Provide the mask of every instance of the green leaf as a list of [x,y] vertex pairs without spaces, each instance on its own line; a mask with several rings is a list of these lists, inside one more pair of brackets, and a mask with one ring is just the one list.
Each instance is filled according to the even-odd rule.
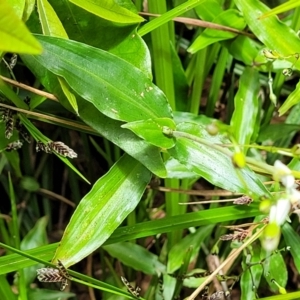
[[128,242],[120,242],[122,243],[117,243],[109,245],[103,246],[103,247],[111,256],[116,258],[120,261],[125,265],[131,267],[136,270],[141,271],[146,274],[158,275],[159,276],[166,271],[166,266],[159,261],[157,256],[147,250],[143,247],[139,245]]
[[[270,16],[269,18],[261,19],[260,18],[263,14],[269,11],[269,8],[260,1],[256,0],[250,0],[246,1],[242,0],[235,0],[236,5],[242,13],[248,26],[249,26],[251,30],[261,42],[265,44],[269,49],[274,50],[284,56],[288,56],[299,52],[300,45],[300,41],[298,36],[295,31],[288,26],[282,22],[278,20],[277,16]],[[295,62],[295,57],[285,58],[292,63],[295,63],[295,67],[300,68],[300,61]]]
[[63,92],[64,92],[64,94],[68,100],[70,104],[78,116],[78,107],[75,95],[73,94],[68,85],[63,78],[57,77],[59,78],[57,78],[59,82]]
[[[222,31],[209,28],[206,28],[196,39],[192,44],[187,50],[188,51],[193,54],[209,45],[222,40],[230,39],[236,36],[237,34],[230,32],[226,31]],[[223,12],[216,17],[212,22],[222,25],[232,27],[236,29],[240,30],[244,29],[246,25],[244,19],[236,9],[230,9]]]
[[145,140],[151,144],[163,148],[168,149],[173,147],[175,143],[174,138],[171,138],[162,133],[162,128],[165,126],[170,128],[174,130],[176,127],[176,125],[172,119],[164,118],[159,118],[155,119],[148,119],[150,120],[132,122],[122,125],[122,128],[126,128],[131,130],[137,135]]
[[[250,144],[250,141],[255,128],[259,106],[259,102],[258,95],[260,86],[258,74],[257,70],[253,68],[247,67],[240,78],[239,83],[239,88],[235,96],[234,100],[234,104],[235,108],[231,120],[231,124],[234,136],[238,144],[242,145],[245,144]],[[247,149],[244,151],[247,152]]]
[[[283,138],[281,137],[286,137],[290,134],[292,133],[300,130],[300,125],[294,124],[285,124],[279,123],[281,124],[269,124],[268,126],[261,128],[257,142],[261,142],[265,141],[270,140],[274,142]],[[280,132],[280,135],[277,133]]]
[[288,97],[283,104],[279,109],[279,116],[281,116],[286,113],[289,109],[300,102],[300,81],[296,86],[296,87],[293,92],[290,93]]
[[[249,218],[261,214],[256,204],[252,202],[251,206],[246,206],[240,207],[234,206],[230,206],[188,213],[160,219],[117,228],[107,241],[106,240],[105,245],[125,241],[131,240],[168,232],[185,229],[190,227],[203,226],[229,221],[237,220],[245,218]],[[0,275],[15,271],[22,268],[36,264],[37,262],[18,254],[12,254],[0,257]],[[53,256],[55,248],[60,244],[56,243],[29,250],[25,252],[37,258],[47,261]]]
[[137,14],[135,14],[121,6],[117,5],[114,0],[103,0],[99,1],[95,0],[68,0],[72,3],[98,16],[113,22],[127,24],[133,24],[142,22],[145,20]]
[[[160,177],[166,177],[166,170],[161,155],[160,151],[157,147],[150,145],[146,142],[138,137],[133,133],[128,130],[121,128],[122,122],[111,119],[107,117],[97,110],[95,110],[94,106],[90,103],[78,96],[77,99],[81,119],[104,137],[111,141],[147,167],[153,173]],[[30,69],[49,91],[57,95],[61,102],[63,103],[69,104],[64,95],[57,80],[57,76],[46,70],[45,68],[35,61],[34,57],[30,56],[22,56],[22,59]]]
[[44,35],[54,36],[55,37],[68,38],[68,36],[61,22],[56,13],[52,7],[47,0],[37,0],[37,5],[39,16],[40,21]]
[[300,238],[297,232],[293,229],[291,225],[286,222],[285,222],[283,226],[282,227],[282,232],[286,245],[290,247],[290,251],[292,255],[294,262],[295,265],[298,271],[299,274],[300,272],[300,251],[299,253],[300,245]]
[[285,287],[287,283],[287,267],[282,255],[278,250],[277,252],[273,253],[267,261],[268,266],[264,268],[264,276],[270,287],[272,291],[277,292],[278,292],[278,287],[271,281],[275,280],[281,287]]
[[[238,192],[252,195],[252,193],[257,196],[270,195],[268,191],[258,177],[247,167],[240,169],[236,169],[233,165],[231,158],[227,155],[215,149],[183,137],[177,139],[175,147],[168,150],[169,153],[183,164],[189,169],[203,177],[212,184],[233,192]],[[212,136],[208,134],[204,126],[188,123],[183,123],[178,125],[176,131],[187,133],[196,137],[200,137],[211,144],[220,144],[226,143],[230,142],[220,135]]]
[[299,0],[291,0],[278,6],[272,9],[268,12],[264,14],[260,17],[261,19],[266,18],[270,16],[282,13],[292,9],[300,6]]
[[165,96],[150,80],[145,74],[125,61],[109,53],[78,42],[63,39],[41,36],[36,36],[45,49],[42,55],[33,57],[36,61],[55,74],[63,77],[73,90],[85,99],[90,102],[100,111],[111,118],[127,122],[160,117],[171,117],[171,110]]
[[55,263],[59,258],[67,268],[81,260],[90,254],[102,245],[109,237],[113,232],[136,207],[151,177],[151,173],[142,165],[139,162],[127,155],[124,155],[109,171],[109,172],[97,181],[90,192],[83,198],[73,214],[55,254],[53,260]]
[[74,297],[77,296],[73,293],[68,292],[64,291],[59,291],[44,289],[40,289],[34,288],[36,289],[30,289],[28,295],[28,299],[32,300],[36,300],[45,299],[50,300],[65,299],[69,299],[70,297]]
[[0,51],[4,51],[8,52],[19,53],[40,54],[42,52],[42,48],[38,41],[33,37],[24,24],[18,17],[15,13],[11,6],[5,1],[7,0],[2,0],[1,4],[0,15]]
[[212,233],[213,225],[208,225],[210,226],[201,227],[197,229],[197,231],[192,234],[190,234],[185,237],[178,243],[173,246],[169,253],[168,258],[168,263],[167,267],[168,273],[173,273],[180,268],[182,264],[187,250],[192,246],[191,260],[194,260],[197,255],[199,254],[199,250],[204,239]]
[[213,21],[217,16],[223,12],[222,6],[221,6],[220,2],[219,2],[215,0],[204,0],[206,1],[201,1],[201,3],[194,9],[199,17],[204,20],[207,21],[213,22]]

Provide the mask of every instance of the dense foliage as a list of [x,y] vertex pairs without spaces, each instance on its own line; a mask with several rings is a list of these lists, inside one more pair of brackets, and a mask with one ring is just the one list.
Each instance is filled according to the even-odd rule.
[[298,134],[300,119],[298,72],[300,68],[299,54],[300,42],[297,32],[300,28],[298,2],[292,0],[270,11],[269,5],[256,0],[150,0],[146,1],[116,0],[16,0],[0,0],[0,109],[2,121],[0,125],[0,162],[2,198],[0,208],[0,299],[152,299],[299,299],[300,239],[298,235],[300,198],[296,179],[300,177]]

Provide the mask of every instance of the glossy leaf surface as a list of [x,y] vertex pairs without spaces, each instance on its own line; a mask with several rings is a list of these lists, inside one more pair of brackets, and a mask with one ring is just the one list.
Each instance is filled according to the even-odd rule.
[[162,129],[165,126],[174,130],[177,127],[172,119],[164,118],[158,119],[151,119],[143,121],[132,122],[122,125],[123,128],[129,129],[137,135],[145,140],[151,144],[159,147],[168,149],[174,146],[175,140],[163,134]]
[[135,23],[139,23],[145,20],[137,14],[135,14],[121,6],[117,5],[115,1],[111,0],[103,0],[99,1],[93,0],[85,1],[87,0],[68,0],[71,2],[92,13],[98,16],[113,22],[120,23],[130,24]]
[[5,51],[15,53],[24,53],[37,54],[41,53],[42,49],[41,45],[37,41],[28,30],[22,21],[18,18],[13,9],[5,0],[1,0],[0,19],[0,41],[1,39],[0,47],[0,51]]
[[[208,181],[215,185],[233,192],[239,192],[247,194],[253,193],[258,196],[268,195],[269,193],[263,184],[253,171],[247,168],[239,169],[240,173],[238,174],[238,170],[234,167],[231,158],[225,154],[217,150],[186,138],[177,138],[176,144],[174,148],[168,150],[169,153],[194,172],[203,177]],[[218,144],[227,143],[223,136],[210,136],[204,127],[198,126],[194,124],[186,123],[182,123],[177,126],[177,131],[188,133],[194,136],[203,138],[208,142]]]
[[89,46],[85,44],[63,39],[41,36],[36,36],[43,47],[44,51],[42,55],[33,57],[36,61],[55,74],[64,78],[71,88],[82,97],[91,103],[100,111],[111,118],[127,122],[160,117],[171,117],[171,111],[165,96],[151,81],[144,73],[125,61],[107,52]]
[[127,155],[124,155],[109,171],[95,183],[91,191],[83,198],[73,214],[55,254],[52,262],[56,262],[58,258],[63,262],[64,266],[68,267],[83,259],[102,245],[109,237],[113,232],[134,209],[137,205],[151,177],[151,173],[139,162]]

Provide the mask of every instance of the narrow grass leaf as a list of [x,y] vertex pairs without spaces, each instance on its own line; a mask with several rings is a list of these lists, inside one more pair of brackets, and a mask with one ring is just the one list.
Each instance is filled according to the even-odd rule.
[[61,260],[65,267],[69,267],[87,256],[102,245],[109,237],[113,232],[134,209],[137,205],[151,177],[151,173],[139,162],[128,155],[124,155],[109,171],[109,172],[97,181],[90,192],[83,198],[73,214],[55,254],[53,261]]
[[0,19],[0,41],[1,39],[0,47],[0,51],[4,51],[8,52],[17,53],[39,54],[42,52],[42,48],[39,42],[34,38],[25,25],[18,17],[15,13],[13,9],[10,5],[6,0],[1,0]]
[[15,300],[19,299],[17,295],[13,293],[10,285],[6,278],[6,276],[2,275],[0,277],[0,296],[1,300]]
[[[251,138],[255,128],[259,106],[258,95],[259,90],[260,86],[259,80],[258,73],[254,68],[247,67],[240,78],[239,83],[239,88],[235,96],[234,101],[235,108],[232,116],[230,125],[232,126],[233,133],[238,144],[242,145],[245,144],[250,144]],[[245,153],[247,150],[245,148]]]
[[33,57],[35,61],[41,64],[47,69],[57,75],[63,77],[73,90],[85,99],[93,104],[97,109],[110,118],[127,122],[160,117],[171,117],[171,110],[165,96],[160,89],[158,89],[144,73],[129,63],[105,51],[84,44],[69,40],[42,36],[37,36],[37,38],[44,48],[42,55]]
[[[22,123],[33,137],[36,141],[40,141],[46,144],[49,140],[23,115],[21,114],[19,114]],[[63,156],[56,153],[56,151],[53,152],[53,153],[77,174],[84,180],[88,183],[90,183],[71,163],[67,158]]]
[[296,87],[289,95],[283,104],[279,109],[279,116],[281,116],[286,113],[289,109],[300,102],[300,84],[299,82],[296,86]]
[[102,1],[92,0],[87,1],[85,0],[68,0],[72,3],[98,16],[113,22],[127,24],[132,24],[139,23],[144,21],[144,19],[138,15],[123,7],[118,5],[115,1],[111,0],[100,0]]
[[116,258],[125,265],[137,270],[144,272],[142,273],[156,275],[160,276],[160,274],[166,271],[166,266],[158,260],[158,256],[150,252],[142,246],[128,242],[122,242],[104,246],[103,245],[104,250],[108,252],[111,256]]
[[75,95],[73,94],[65,80],[62,78],[58,77],[58,80],[63,91],[70,104],[74,110],[77,115],[78,115],[78,107]]
[[[176,230],[180,230],[197,226],[203,226],[247,218],[253,217],[261,214],[257,206],[254,202],[251,206],[242,206],[244,207],[231,206],[212,209],[184,214],[146,222],[140,223],[134,225],[117,228],[115,231],[105,243],[105,245],[151,236]],[[12,254],[0,257],[0,275],[15,271],[18,269],[37,264],[37,262],[19,254]],[[29,250],[24,252],[42,260],[47,261],[53,256],[56,249],[60,243],[56,243]]]
[[283,3],[272,9],[268,12],[263,14],[260,18],[261,19],[267,18],[267,17],[282,13],[292,9],[300,6],[299,0],[290,0],[289,2]]
[[145,140],[151,144],[158,147],[167,149],[172,148],[175,144],[175,139],[171,138],[167,136],[163,133],[162,128],[165,126],[174,130],[176,129],[176,125],[172,119],[166,118],[161,118],[157,119],[152,119],[141,121],[132,122],[122,125],[122,128],[126,128],[131,130],[137,135]]
[[39,15],[39,19],[41,24],[42,30],[44,35],[54,36],[55,37],[68,38],[68,36],[61,22],[56,13],[52,7],[47,0],[37,0],[37,7]]

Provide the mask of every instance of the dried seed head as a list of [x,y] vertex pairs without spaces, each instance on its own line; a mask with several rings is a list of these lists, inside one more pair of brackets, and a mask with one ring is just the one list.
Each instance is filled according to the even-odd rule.
[[58,141],[54,142],[48,142],[48,144],[47,144],[51,150],[56,152],[59,154],[63,155],[64,157],[75,158],[77,157],[77,153],[75,153],[75,151],[66,145],[62,142]]
[[248,196],[244,196],[240,197],[234,200],[233,203],[233,204],[240,205],[248,205],[252,202],[253,202],[252,198],[251,198]]
[[64,279],[60,273],[61,272],[57,269],[53,268],[40,268],[42,269],[37,269],[37,277],[40,282],[60,282]]
[[127,288],[128,292],[132,294],[135,297],[139,298],[140,296],[140,294],[141,288],[137,286],[135,289],[128,281],[125,277],[121,276],[121,279],[124,284]]
[[11,143],[8,144],[5,150],[9,152],[15,150],[16,150],[22,147],[23,144],[22,141],[18,140],[16,141],[15,141]]
[[49,144],[44,144],[43,142],[39,141],[37,141],[36,146],[36,152],[43,151],[47,153],[51,153],[52,151],[48,145]]

